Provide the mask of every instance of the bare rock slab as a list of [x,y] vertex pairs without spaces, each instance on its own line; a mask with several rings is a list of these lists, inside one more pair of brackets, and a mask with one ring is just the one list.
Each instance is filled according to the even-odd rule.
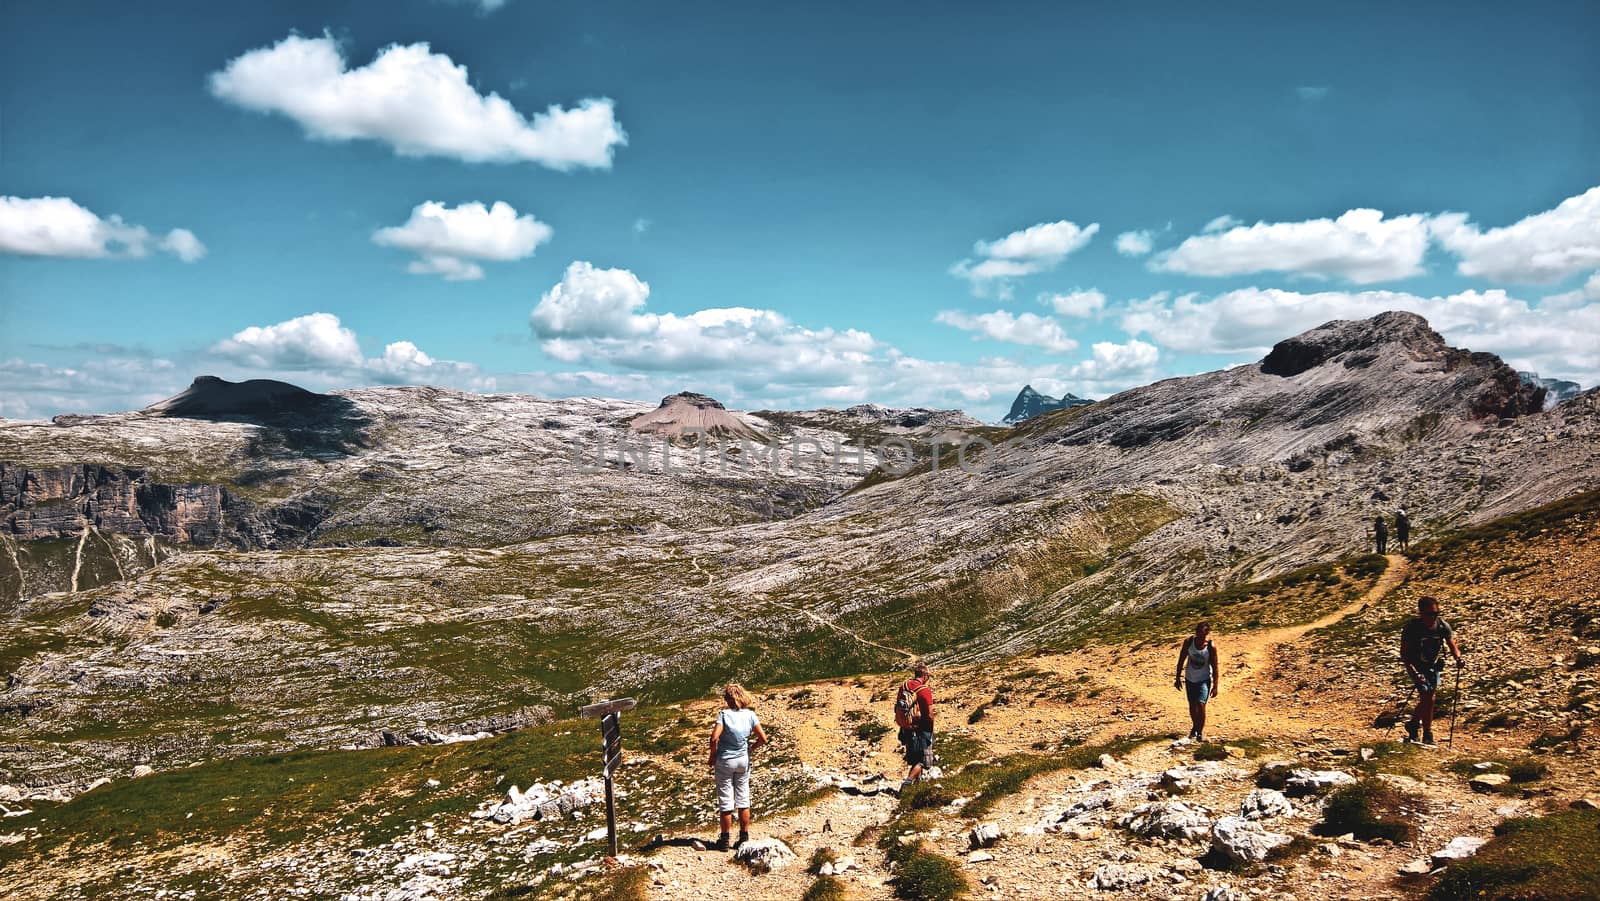
[[766,873],[789,867],[797,861],[797,856],[783,841],[769,838],[748,841],[736,850],[734,859],[756,873]]

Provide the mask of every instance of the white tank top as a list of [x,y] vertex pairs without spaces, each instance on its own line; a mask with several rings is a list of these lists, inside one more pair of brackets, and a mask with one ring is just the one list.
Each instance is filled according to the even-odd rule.
[[1213,644],[1209,639],[1204,647],[1197,647],[1191,636],[1189,643],[1185,677],[1187,681],[1197,683],[1210,682],[1212,673],[1211,662],[1211,652]]

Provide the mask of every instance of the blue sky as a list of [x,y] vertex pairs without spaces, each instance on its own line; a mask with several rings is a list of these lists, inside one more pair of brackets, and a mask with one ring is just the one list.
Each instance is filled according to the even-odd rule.
[[128,409],[177,391],[198,373],[278,377],[319,389],[390,383],[651,399],[682,388],[706,390],[736,407],[843,405],[860,401],[960,407],[992,420],[1022,385],[1099,396],[1149,380],[1253,360],[1274,340],[1329,319],[1415,308],[1454,342],[1591,386],[1600,378],[1600,178],[1600,16],[1589,3],[1347,5],[1286,12],[1283,4],[918,4],[657,4],[397,1],[380,3],[159,4],[159,14],[110,3],[4,4],[0,20],[0,417]]

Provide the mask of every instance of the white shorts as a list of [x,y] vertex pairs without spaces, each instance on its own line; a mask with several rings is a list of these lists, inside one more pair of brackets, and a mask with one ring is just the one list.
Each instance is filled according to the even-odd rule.
[[750,805],[750,763],[747,755],[733,760],[717,760],[715,767],[715,777],[720,813],[731,813],[739,809],[748,809]]

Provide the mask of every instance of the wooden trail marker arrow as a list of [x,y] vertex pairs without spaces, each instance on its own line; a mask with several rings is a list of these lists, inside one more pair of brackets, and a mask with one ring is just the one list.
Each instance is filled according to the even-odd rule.
[[602,738],[603,763],[609,855],[614,858],[618,853],[613,777],[616,769],[620,766],[622,755],[622,745],[620,729],[620,713],[636,708],[636,701],[630,697],[591,704],[579,709],[582,717],[599,719]]

